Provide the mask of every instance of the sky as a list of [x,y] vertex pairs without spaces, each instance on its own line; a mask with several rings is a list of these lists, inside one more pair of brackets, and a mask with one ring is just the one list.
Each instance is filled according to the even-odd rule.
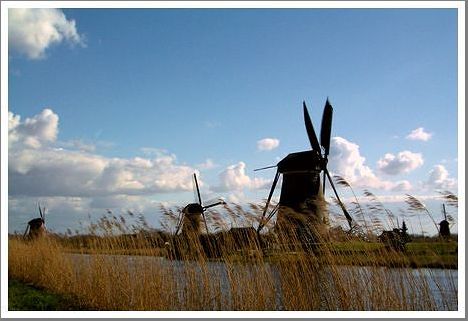
[[[306,102],[317,133],[326,99],[333,105],[334,113],[329,169],[333,174],[342,176],[351,184],[361,202],[366,203],[363,190],[369,190],[398,215],[406,214],[405,194],[411,194],[424,201],[437,221],[441,220],[439,191],[446,190],[458,194],[457,110],[457,10],[452,9],[8,9],[8,187],[9,232],[23,232],[28,220],[38,216],[37,202],[47,206],[47,227],[54,231],[63,232],[86,224],[110,210],[117,214],[129,210],[144,214],[154,226],[159,226],[159,205],[182,206],[193,201],[192,173],[197,173],[204,201],[220,197],[239,204],[261,203],[267,197],[275,169],[253,172],[255,168],[274,165],[289,153],[310,149],[302,112],[302,101]],[[437,232],[426,214],[406,218],[414,232]],[[339,188],[342,199],[353,200],[349,190]],[[450,214],[457,218],[456,208],[449,208]],[[7,115],[2,105],[2,118]]]

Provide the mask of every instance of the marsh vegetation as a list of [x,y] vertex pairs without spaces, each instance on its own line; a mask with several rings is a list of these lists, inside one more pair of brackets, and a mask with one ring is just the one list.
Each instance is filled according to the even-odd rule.
[[[336,227],[331,229],[325,239],[310,248],[304,246],[297,235],[288,234],[287,240],[278,236],[264,235],[262,247],[257,240],[246,238],[241,240],[227,230],[213,228],[212,236],[222,240],[222,249],[216,257],[207,257],[204,243],[198,237],[186,239],[190,251],[182,252],[176,261],[170,257],[173,239],[170,233],[150,229],[143,217],[138,217],[135,225],[125,218],[108,214],[92,225],[88,235],[51,235],[28,242],[15,235],[9,238],[9,278],[32,284],[55,293],[72,295],[82,309],[105,310],[325,310],[456,310],[458,305],[457,243],[455,236],[450,240],[435,238],[414,238],[405,252],[395,251],[378,242],[371,234],[351,233]],[[228,209],[234,218],[246,220],[245,210],[240,207]],[[166,211],[169,218],[173,213]]]

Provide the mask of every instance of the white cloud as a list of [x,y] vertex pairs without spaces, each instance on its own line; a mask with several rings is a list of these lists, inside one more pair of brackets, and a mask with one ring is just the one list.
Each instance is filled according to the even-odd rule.
[[44,109],[41,113],[31,118],[27,118],[23,123],[19,115],[15,115],[10,111],[8,115],[9,119],[9,141],[10,145],[18,142],[32,148],[40,148],[44,143],[53,142],[55,141],[58,133],[58,127],[59,117],[50,109]]
[[[199,171],[189,166],[178,164],[175,155],[159,151],[158,155],[153,158],[108,158],[81,150],[72,150],[64,148],[56,148],[53,144],[56,139],[58,131],[58,117],[51,109],[46,109],[39,114],[22,122],[20,117],[9,112],[9,195],[50,196],[74,196],[133,195],[149,195],[155,193],[186,191],[192,190],[192,174]],[[200,185],[204,184],[200,178]]]
[[245,174],[246,163],[242,162],[229,166],[223,171],[219,174],[220,184],[219,186],[212,187],[213,190],[218,192],[231,191],[241,191],[246,188],[249,189],[257,189],[264,188],[268,185],[270,181],[262,178],[252,178]]
[[65,148],[69,148],[79,150],[85,152],[94,152],[96,149],[96,145],[91,143],[88,143],[82,140],[78,139],[68,141],[59,143],[58,145]]
[[201,170],[207,170],[212,169],[216,167],[217,167],[217,163],[216,165],[209,157],[205,162],[202,163],[197,165],[197,167]]
[[382,187],[382,183],[365,163],[365,158],[360,155],[359,147],[358,145],[340,137],[333,137],[331,141],[329,160],[329,170],[347,179],[353,185],[365,187],[375,187],[379,188]]
[[426,132],[423,127],[419,127],[419,128],[412,130],[411,133],[406,136],[407,139],[412,140],[427,141],[431,138],[433,134],[431,133]]
[[425,184],[428,187],[438,189],[448,189],[448,190],[457,188],[457,180],[450,177],[449,173],[446,168],[442,165],[438,164],[433,167],[429,173],[429,177]]
[[412,185],[409,181],[405,180],[397,182],[396,182],[392,188],[391,189],[392,191],[399,192],[406,192],[411,190],[412,189]]
[[24,55],[30,59],[40,59],[45,57],[45,52],[51,45],[58,44],[64,41],[72,45],[78,44],[84,45],[83,36],[79,35],[76,28],[76,22],[73,20],[68,20],[64,13],[60,9],[46,8],[12,8],[8,10],[8,28],[9,32],[8,37],[10,49]]
[[383,180],[376,175],[370,167],[365,164],[365,158],[360,154],[359,145],[349,141],[341,137],[332,137],[331,143],[328,168],[332,172],[345,178],[349,183],[355,187],[380,189],[385,190],[407,190],[411,188],[411,184],[406,181],[395,182]]
[[278,147],[280,142],[278,139],[274,138],[263,138],[265,139],[258,140],[257,143],[257,149],[260,151],[267,151],[272,150]]
[[385,154],[383,158],[379,159],[377,163],[377,168],[382,172],[389,175],[397,175],[401,174],[408,173],[419,167],[423,165],[424,161],[421,153],[414,153],[410,151],[402,151],[396,156],[390,153]]

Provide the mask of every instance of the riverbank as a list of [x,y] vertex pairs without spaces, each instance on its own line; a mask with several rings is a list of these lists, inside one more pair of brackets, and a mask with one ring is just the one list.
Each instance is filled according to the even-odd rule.
[[[370,242],[337,242],[327,245],[325,254],[333,256],[333,263],[338,263],[339,265],[366,266],[398,267],[419,268],[458,269],[458,242],[416,242],[407,244],[406,252],[401,253],[393,252],[386,249],[382,243]],[[104,248],[68,248],[64,249],[67,253],[80,254],[95,254],[118,255],[141,256],[154,256],[165,257],[167,253],[165,248],[108,249]],[[258,253],[253,253],[249,250],[245,251],[240,250],[229,254],[229,261],[246,262],[252,257],[256,258]],[[297,253],[273,252],[264,254],[264,262],[275,262],[287,255],[293,260]],[[322,256],[318,256],[319,263],[326,264],[330,257],[326,255]],[[210,261],[219,261],[215,258]],[[387,255],[390,253],[394,255]]]
[[44,288],[42,288],[25,283],[15,279],[8,279],[8,310],[13,311],[64,311],[83,310],[85,308],[72,298],[62,294],[56,294]]

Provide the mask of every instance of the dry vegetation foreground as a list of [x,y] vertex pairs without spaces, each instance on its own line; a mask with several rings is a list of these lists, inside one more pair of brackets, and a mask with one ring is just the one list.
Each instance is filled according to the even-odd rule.
[[[250,256],[249,260],[239,261],[236,255],[224,255],[214,262],[200,257],[195,260],[168,260],[149,250],[141,256],[72,253],[54,238],[43,238],[30,243],[12,237],[9,241],[9,278],[29,283],[56,293],[68,295],[77,298],[79,305],[94,310],[276,310],[457,310],[457,271],[448,269],[443,270],[429,269],[393,268],[381,266],[383,261],[393,262],[404,254],[388,251],[360,250],[367,259],[366,266],[349,266],[350,256],[344,251],[322,249],[318,256],[300,251],[268,258],[258,253]],[[115,251],[123,250],[118,243],[108,244]],[[96,244],[95,251],[102,245]]]

